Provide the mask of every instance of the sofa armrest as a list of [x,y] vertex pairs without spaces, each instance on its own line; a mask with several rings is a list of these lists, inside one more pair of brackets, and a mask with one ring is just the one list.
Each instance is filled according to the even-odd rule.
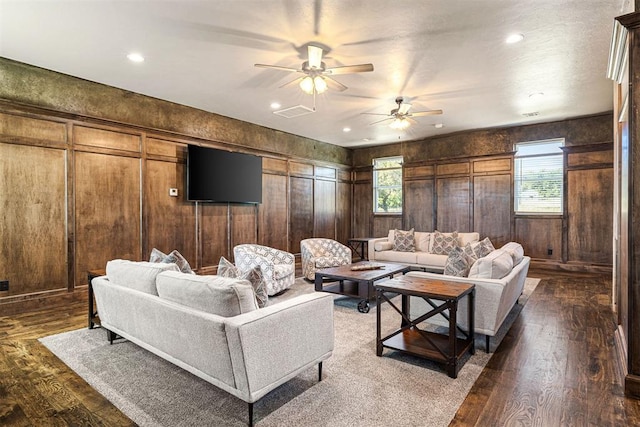
[[333,297],[329,294],[319,292],[299,296],[261,309],[230,318],[225,319],[229,347],[237,389],[246,394],[244,397],[247,402],[254,402],[272,390],[295,376],[302,371],[328,358],[332,353],[334,346]]
[[382,238],[377,238],[369,240],[368,243],[368,254],[369,260],[371,260],[372,261],[376,259],[375,248],[375,244],[381,242],[388,242],[388,238],[386,237],[380,237]]

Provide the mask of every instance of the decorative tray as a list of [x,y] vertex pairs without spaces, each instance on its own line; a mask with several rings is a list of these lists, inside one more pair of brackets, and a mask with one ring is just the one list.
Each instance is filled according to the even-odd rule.
[[384,266],[380,264],[368,263],[364,264],[353,265],[350,269],[353,271],[371,270],[378,269],[382,269]]

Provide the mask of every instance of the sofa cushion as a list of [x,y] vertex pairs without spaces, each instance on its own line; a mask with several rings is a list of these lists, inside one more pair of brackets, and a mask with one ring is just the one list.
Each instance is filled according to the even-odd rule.
[[418,252],[403,252],[390,250],[376,253],[375,261],[384,261],[402,263],[412,264],[416,264],[417,254],[421,254]]
[[[479,237],[480,237],[478,232],[459,232],[458,234],[457,232],[458,246],[464,247],[467,243],[479,242]],[[446,232],[445,235],[447,234]]]
[[472,266],[467,277],[474,278],[501,279],[510,273],[513,267],[513,261],[511,255],[507,252],[499,249],[492,252],[488,255],[482,258],[479,258]]
[[267,288],[262,270],[257,266],[246,271],[241,271],[232,263],[222,256],[218,265],[217,275],[221,277],[230,278],[235,278],[243,280],[248,280],[252,285],[259,307],[261,308],[267,305],[268,299]]
[[394,244],[389,241],[379,241],[381,242],[376,242],[374,245],[374,249],[376,252],[381,251],[391,250],[393,249],[393,245]]
[[442,255],[434,254],[426,252],[416,252],[416,264],[429,268],[435,268],[439,270],[444,269],[448,255]]
[[451,249],[448,255],[445,265],[444,271],[444,275],[463,277],[467,276],[470,268],[470,264],[471,260],[466,254],[464,249],[458,246]]
[[415,241],[414,230],[413,228],[407,231],[401,230],[396,229],[394,233],[394,250],[402,252],[415,252]]
[[425,232],[417,232],[417,230],[414,234],[415,240],[415,247],[416,251],[428,252],[429,250],[431,233]]
[[158,295],[156,287],[156,276],[165,271],[179,271],[178,265],[171,263],[136,262],[128,260],[117,259],[106,262],[106,274],[110,282],[118,285],[123,286],[153,295]]
[[507,252],[511,255],[513,262],[514,266],[518,265],[522,260],[524,256],[524,251],[522,245],[518,243],[514,242],[510,242],[501,247],[501,249]]
[[258,309],[257,303],[252,285],[246,280],[227,278],[219,276],[200,276],[173,271],[169,271],[158,274],[156,284],[158,292],[160,298],[180,304],[194,309],[225,317],[231,317]]
[[432,253],[437,254],[444,255],[448,255],[452,248],[458,246],[457,231],[450,233],[442,233],[436,230],[433,235],[433,242]]

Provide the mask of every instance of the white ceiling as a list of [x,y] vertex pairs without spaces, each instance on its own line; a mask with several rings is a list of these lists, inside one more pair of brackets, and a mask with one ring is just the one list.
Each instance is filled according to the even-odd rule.
[[[550,121],[612,110],[612,83],[605,77],[613,18],[633,10],[632,0],[410,0],[216,0],[202,1],[136,0],[76,0],[0,0],[0,56],[325,142],[350,147],[416,139],[463,130]],[[254,62],[299,68],[306,57],[305,46],[312,41],[331,48],[323,59],[328,67],[372,62],[375,71],[334,77],[349,88],[343,92],[328,91],[318,96],[314,113],[289,119],[273,114],[270,104],[276,100],[285,108],[300,105],[312,107],[314,99],[295,86],[279,87],[296,77],[289,73],[254,67]],[[413,111],[443,109],[443,115],[416,118],[418,124],[401,133],[383,124],[370,125],[379,118],[361,113],[389,113],[399,95],[410,101]],[[505,38],[515,32],[526,36],[520,44],[505,44]],[[125,56],[134,51],[145,55],[144,63],[131,63]],[[543,91],[541,99],[529,96]],[[539,112],[531,118],[523,114]]]

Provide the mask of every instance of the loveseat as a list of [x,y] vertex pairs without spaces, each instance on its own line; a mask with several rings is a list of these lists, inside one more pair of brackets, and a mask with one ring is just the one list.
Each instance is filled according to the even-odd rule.
[[302,295],[258,309],[252,286],[247,280],[210,276],[199,276],[180,272],[175,264],[114,260],[107,263],[106,275],[93,279],[92,283],[102,327],[106,329],[111,342],[116,334],[186,370],[249,404],[249,425],[253,425],[253,403],[305,370],[317,364],[321,381],[322,362],[331,356],[334,346],[333,299],[330,294],[316,293]]
[[[413,271],[406,274],[410,276],[475,284],[475,306],[474,329],[476,334],[484,334],[486,338],[486,348],[488,353],[490,348],[490,337],[495,336],[523,291],[530,263],[530,257],[524,255],[521,244],[511,242],[473,262],[467,277],[460,277],[420,271]],[[416,297],[410,297],[410,316],[414,319],[427,312],[432,308],[424,299]],[[430,318],[426,322],[433,325],[442,326],[448,326],[448,321],[441,314]],[[467,313],[468,299],[464,297],[458,306],[458,313]],[[468,322],[465,315],[458,317],[458,323],[465,331],[468,327]]]
[[401,230],[390,230],[387,237],[378,238],[369,240],[368,245],[368,255],[370,261],[395,262],[430,271],[443,272],[448,256],[444,251],[437,251],[436,236],[441,235],[445,238],[451,238],[455,235],[456,241],[458,246],[462,247],[467,244],[479,241],[479,233],[475,232],[461,232],[441,233],[437,231],[431,232],[423,232],[417,231],[413,232],[414,238],[414,251],[398,250],[396,243],[396,232]]

